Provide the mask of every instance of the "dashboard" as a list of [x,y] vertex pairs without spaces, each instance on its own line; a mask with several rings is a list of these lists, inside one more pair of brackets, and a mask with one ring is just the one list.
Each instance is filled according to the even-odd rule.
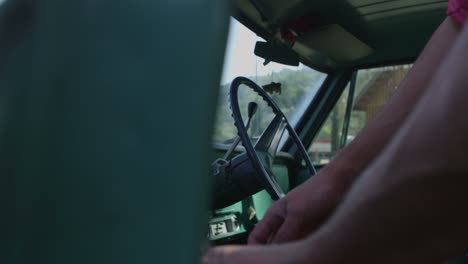
[[[210,211],[208,217],[207,236],[211,244],[220,245],[234,243],[242,243],[246,242],[248,235],[258,221],[262,219],[268,209],[274,201],[271,198],[267,191],[263,190],[227,207]],[[284,190],[289,190],[290,177],[291,173],[291,169],[294,159],[290,154],[283,152],[278,152],[273,165],[272,170],[278,182]],[[222,157],[229,146],[220,144],[214,146],[214,150],[216,157]],[[235,155],[239,154],[243,152],[242,146],[236,148]]]

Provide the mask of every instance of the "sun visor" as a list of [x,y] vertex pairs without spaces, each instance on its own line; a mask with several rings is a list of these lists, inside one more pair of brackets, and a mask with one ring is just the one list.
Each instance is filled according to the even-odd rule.
[[372,54],[374,50],[342,27],[337,24],[332,24],[301,36],[301,40],[305,45],[326,56],[335,62],[339,64],[361,59]]

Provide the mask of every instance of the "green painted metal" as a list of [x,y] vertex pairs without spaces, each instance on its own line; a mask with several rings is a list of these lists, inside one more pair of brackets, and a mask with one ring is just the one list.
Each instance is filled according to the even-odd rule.
[[344,148],[346,146],[350,122],[354,100],[354,96],[356,85],[357,75],[357,71],[355,71],[352,75],[349,85],[349,89],[346,107],[344,120],[343,122],[343,126],[340,143],[340,149]]
[[228,23],[225,1],[147,1],[143,0],[121,1],[100,0],[64,1],[43,0],[39,1],[13,1],[23,6],[7,18],[20,23],[2,23],[1,34],[2,61],[0,71],[0,206],[2,210],[0,263],[197,263],[206,224],[210,138]]
[[[268,209],[274,202],[267,191],[263,190],[244,200],[227,207],[212,212],[214,218],[228,214],[234,214],[240,216],[240,228],[239,232],[230,235],[230,236],[215,240],[214,243],[221,244],[229,243],[234,239],[240,235],[245,238],[251,230],[250,230],[256,222],[262,219]],[[283,190],[288,191],[290,186],[289,180],[290,178],[288,174],[289,172],[287,162],[276,160],[272,167],[272,171]],[[248,206],[255,210],[255,219],[251,221],[247,220],[250,213]],[[222,157],[227,150],[215,149],[215,153],[218,158]],[[235,155],[240,154],[239,152],[235,152]]]
[[[349,69],[344,69],[333,73],[328,76],[324,83],[304,114],[296,128],[299,136],[302,140],[304,146],[309,146],[318,132],[344,90],[352,75],[352,71]],[[299,153],[297,153],[297,149],[293,144],[288,146],[287,152],[292,153],[296,153],[294,157],[299,158]]]
[[[240,235],[246,238],[256,222],[262,220],[268,209],[275,201],[271,199],[271,198],[267,191],[263,190],[242,201],[222,209],[214,211],[214,215],[217,216],[228,214],[234,214],[240,216],[240,229],[238,233],[231,234],[227,237],[212,242],[220,244],[225,244],[231,242],[235,238]],[[288,167],[283,164],[274,164],[272,168],[274,174],[283,190],[288,191],[289,189]],[[250,221],[248,219],[250,213],[249,208],[250,206],[255,212],[255,218]]]

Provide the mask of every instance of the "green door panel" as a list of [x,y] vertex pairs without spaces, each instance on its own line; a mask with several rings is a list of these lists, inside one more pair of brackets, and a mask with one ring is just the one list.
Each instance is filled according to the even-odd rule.
[[137,0],[127,1],[103,0],[59,1],[47,0],[39,1],[15,0],[0,6],[1,65],[0,72],[0,205],[2,212],[0,231],[0,263],[198,263],[200,244],[206,228],[210,138],[228,25],[226,1],[155,1]]

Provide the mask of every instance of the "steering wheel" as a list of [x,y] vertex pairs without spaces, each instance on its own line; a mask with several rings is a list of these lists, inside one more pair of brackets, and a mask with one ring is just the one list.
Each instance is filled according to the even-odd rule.
[[[281,198],[286,194],[278,183],[272,171],[273,162],[284,131],[287,130],[312,175],[316,174],[315,170],[304,146],[293,128],[288,121],[284,114],[268,94],[259,86],[248,78],[242,77],[236,77],[233,81],[230,88],[230,103],[233,117],[239,136],[242,141],[248,157],[255,169],[256,175],[273,200],[277,200]],[[250,140],[241,114],[238,95],[240,85],[244,85],[252,89],[264,100],[274,113],[274,117],[254,146]]]

